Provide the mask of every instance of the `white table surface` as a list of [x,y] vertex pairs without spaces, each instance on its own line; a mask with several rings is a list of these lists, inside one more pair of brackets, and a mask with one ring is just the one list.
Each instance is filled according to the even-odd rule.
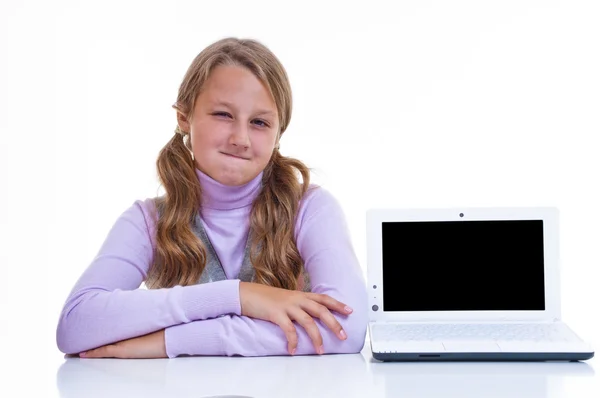
[[187,357],[171,359],[141,360],[94,359],[66,358],[59,363],[55,373],[57,396],[65,398],[84,397],[114,398],[119,397],[192,397],[237,396],[261,398],[280,397],[463,397],[491,398],[498,397],[600,397],[600,380],[594,369],[597,359],[573,363],[566,362],[504,363],[500,362],[410,363],[383,363],[372,359],[368,341],[360,354],[312,356],[249,358],[235,357]]

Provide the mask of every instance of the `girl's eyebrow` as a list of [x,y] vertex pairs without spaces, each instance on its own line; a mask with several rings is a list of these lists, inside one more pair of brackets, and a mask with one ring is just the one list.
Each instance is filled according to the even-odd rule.
[[[235,106],[234,106],[229,102],[222,100],[216,100],[218,101],[213,101],[213,106],[223,106],[227,107],[231,109],[235,109]],[[257,115],[266,115],[275,116],[274,112],[270,110],[259,110],[254,114]]]

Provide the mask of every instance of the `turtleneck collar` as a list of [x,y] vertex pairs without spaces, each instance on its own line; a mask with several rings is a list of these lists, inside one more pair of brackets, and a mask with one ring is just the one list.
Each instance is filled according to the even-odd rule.
[[256,177],[247,183],[239,186],[231,186],[225,185],[215,180],[197,168],[195,169],[202,188],[202,207],[210,209],[221,210],[230,210],[245,207],[251,205],[260,192],[262,187],[262,180],[263,172],[259,173]]

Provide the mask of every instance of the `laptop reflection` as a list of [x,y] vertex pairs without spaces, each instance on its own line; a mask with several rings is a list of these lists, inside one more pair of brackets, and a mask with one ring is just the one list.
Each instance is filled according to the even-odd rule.
[[422,363],[383,363],[372,360],[370,367],[376,384],[384,385],[385,397],[447,397],[478,398],[515,397],[544,398],[555,397],[557,392],[561,391],[564,379],[570,377],[594,377],[594,369],[586,363],[546,362],[486,362]]

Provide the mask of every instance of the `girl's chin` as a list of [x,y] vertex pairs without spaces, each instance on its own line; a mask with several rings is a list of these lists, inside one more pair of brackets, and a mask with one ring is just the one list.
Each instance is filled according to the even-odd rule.
[[217,177],[217,181],[224,185],[235,186],[243,185],[250,181],[253,178],[249,178],[246,174],[239,173],[241,174],[233,173],[235,174],[221,173]]

